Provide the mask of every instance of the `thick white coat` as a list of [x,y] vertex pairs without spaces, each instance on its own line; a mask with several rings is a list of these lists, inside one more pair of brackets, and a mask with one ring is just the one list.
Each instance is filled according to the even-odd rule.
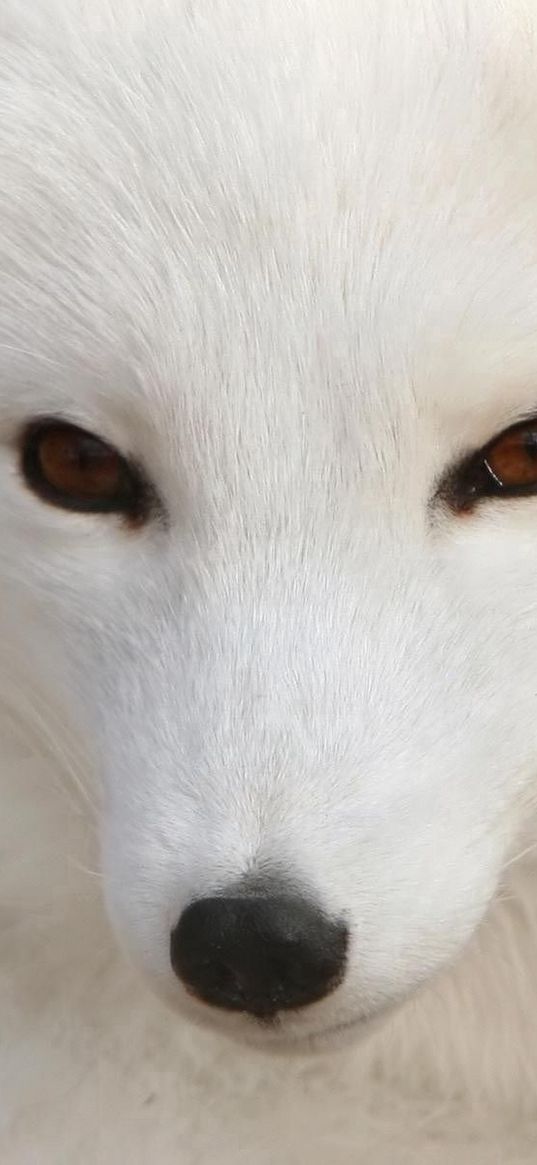
[[[1,833],[0,1008],[9,1034],[1,1049],[6,1161],[157,1162],[161,1165],[368,1162],[531,1162],[537,1151],[536,910],[532,861],[510,864],[533,840],[537,735],[537,503],[533,498],[487,503],[462,519],[437,498],[438,483],[456,461],[537,407],[537,21],[527,0],[149,0],[3,0],[0,16],[0,680],[4,704],[27,737],[11,761],[6,737]],[[330,998],[262,1033],[245,1017],[216,1016],[189,1001],[169,970],[168,935],[185,903],[252,871],[275,870],[307,887],[329,912],[347,917],[352,939],[345,982]],[[26,420],[59,414],[112,442],[143,465],[161,500],[163,517],[134,532],[108,517],[74,515],[43,504],[25,487],[17,467],[17,436]],[[113,930],[139,970],[179,1015],[165,1011],[114,952],[89,876],[74,868],[98,860]],[[285,1051],[287,1061],[227,1044],[226,1034]],[[100,856],[86,857],[87,821],[97,820]],[[70,809],[63,776],[74,779],[84,810]],[[362,1039],[351,1050],[337,1050],[342,1027]],[[47,746],[53,759],[39,768],[28,754]],[[379,1028],[363,1023],[396,1006]],[[309,1060],[306,1052],[327,1047],[331,1057]],[[186,1018],[215,1027],[201,1033]]]

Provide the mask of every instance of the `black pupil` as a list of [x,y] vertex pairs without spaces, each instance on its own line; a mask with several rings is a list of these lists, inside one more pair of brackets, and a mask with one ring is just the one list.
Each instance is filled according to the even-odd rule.
[[533,460],[537,460],[537,430],[532,430],[525,434],[523,444],[525,453]]
[[99,463],[113,456],[112,452],[107,446],[95,439],[89,436],[81,436],[72,444],[68,444],[67,449],[67,457],[78,465],[79,471],[84,472],[91,471],[98,467]]

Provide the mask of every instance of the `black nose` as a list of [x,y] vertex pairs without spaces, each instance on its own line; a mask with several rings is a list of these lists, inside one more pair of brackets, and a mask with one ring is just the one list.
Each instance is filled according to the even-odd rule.
[[279,1010],[299,1008],[321,999],[337,986],[343,977],[348,936],[345,924],[327,919],[316,906],[297,896],[273,896],[253,894],[233,897],[210,897],[196,901],[186,909],[171,936],[171,963],[176,974],[199,999],[216,1007],[250,1013],[260,1018],[272,1018]]

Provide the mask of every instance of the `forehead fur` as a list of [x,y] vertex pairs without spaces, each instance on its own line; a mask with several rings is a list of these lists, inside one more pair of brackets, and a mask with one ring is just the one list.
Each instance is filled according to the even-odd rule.
[[3,150],[2,264],[4,361],[22,400],[38,379],[42,401],[90,409],[93,426],[102,409],[108,431],[147,422],[145,398],[159,399],[161,432],[188,431],[194,448],[200,432],[218,442],[224,411],[234,439],[265,417],[277,444],[277,423],[299,443],[304,413],[321,415],[326,429],[360,424],[385,413],[390,431],[427,409],[431,425],[449,426],[480,412],[484,433],[493,422],[495,387],[513,383],[513,410],[532,392],[537,318],[537,168],[533,160],[536,126],[535,23],[530,4],[467,0],[389,3],[221,0],[91,0],[10,0],[4,5],[1,68],[7,80],[1,135]]

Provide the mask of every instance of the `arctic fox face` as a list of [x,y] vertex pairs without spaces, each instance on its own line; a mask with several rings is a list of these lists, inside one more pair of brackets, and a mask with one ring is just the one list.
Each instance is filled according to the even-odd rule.
[[405,14],[343,3],[334,28],[331,3],[250,5],[229,4],[96,3],[84,13],[70,3],[8,7],[0,59],[8,80],[8,112],[2,119],[0,347],[0,589],[5,691],[15,668],[44,702],[49,699],[82,731],[100,777],[103,868],[108,907],[119,938],[154,986],[181,1012],[267,1046],[316,1046],[355,1028],[398,1002],[460,951],[487,909],[526,813],[537,763],[537,177],[529,69],[532,29],[505,45],[498,13],[484,34],[463,3],[404,4]]

